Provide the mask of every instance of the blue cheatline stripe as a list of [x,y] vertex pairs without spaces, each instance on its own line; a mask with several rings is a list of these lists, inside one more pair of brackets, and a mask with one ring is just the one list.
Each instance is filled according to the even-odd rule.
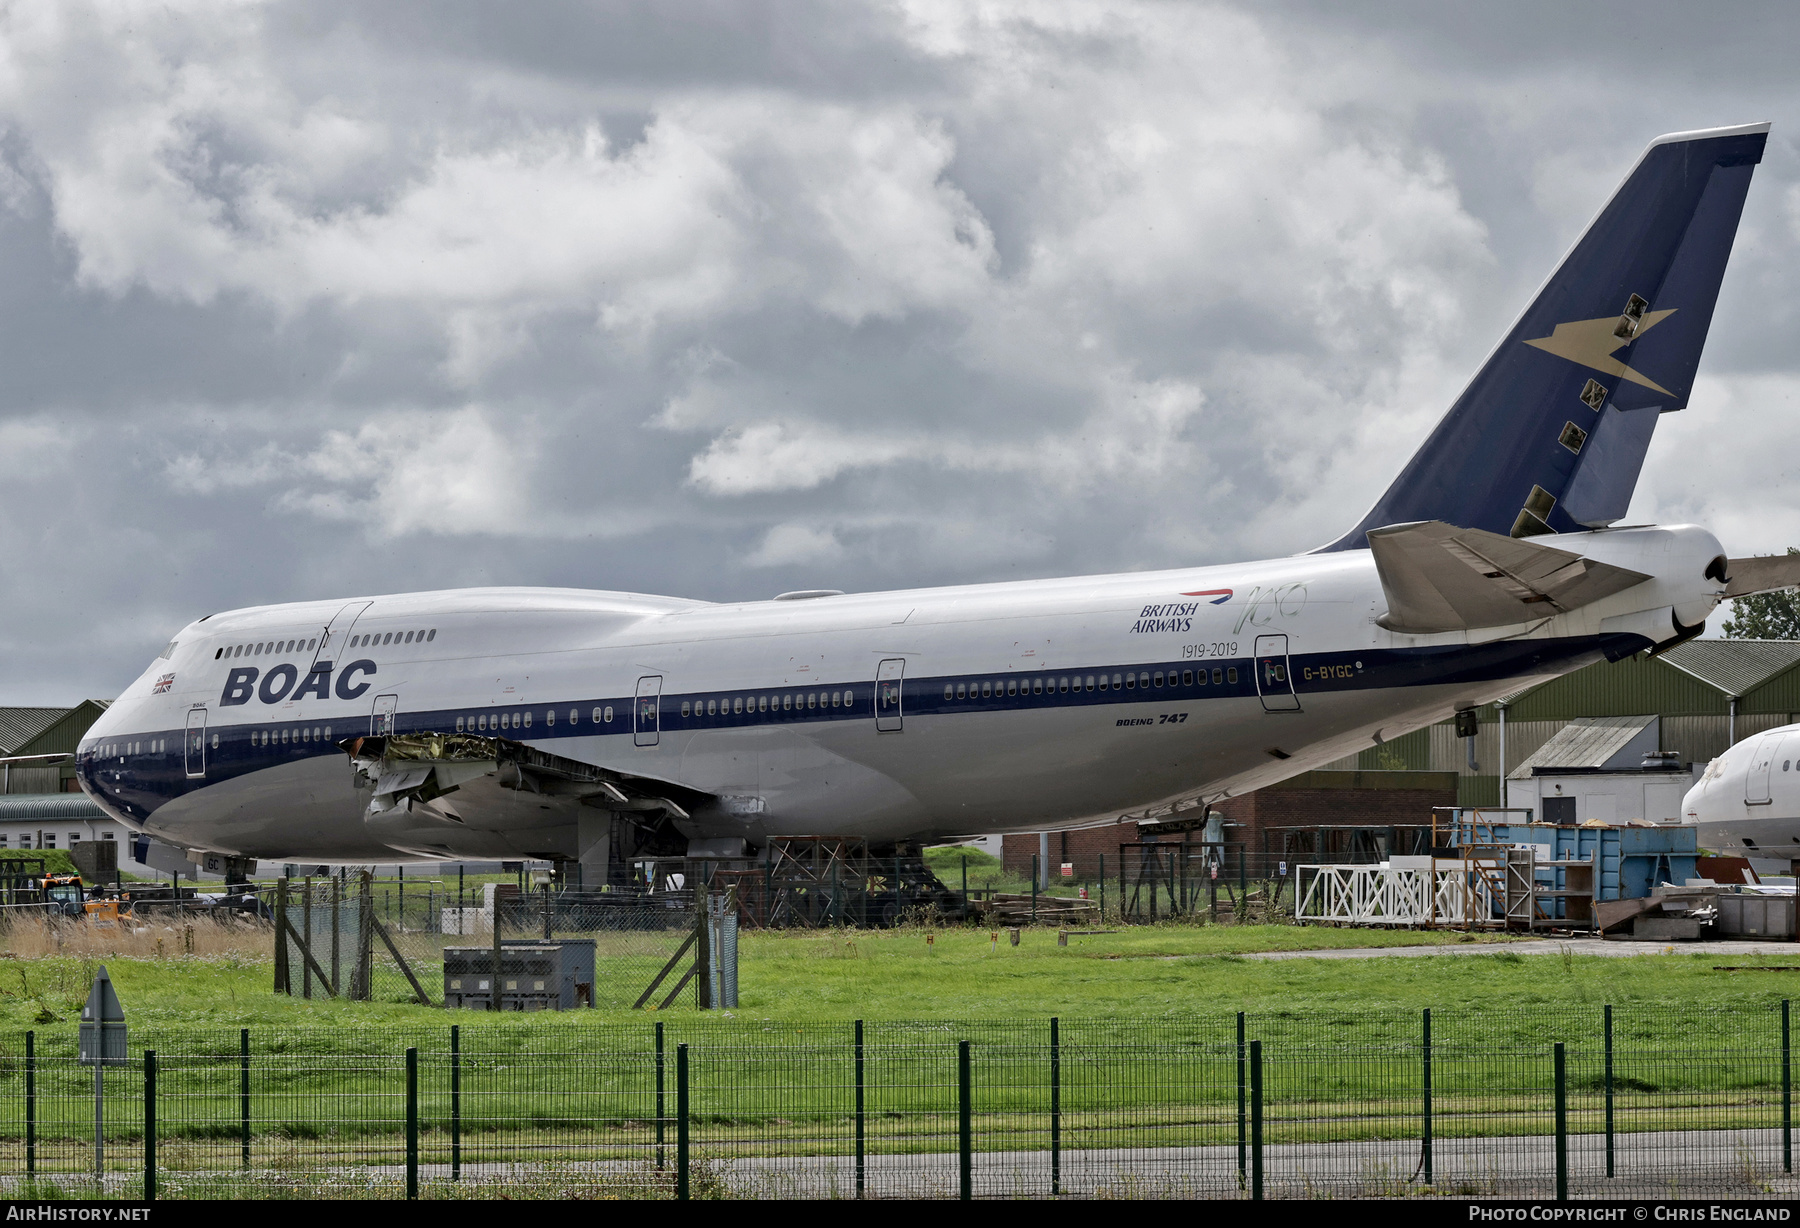
[[[1254,658],[1212,660],[912,678],[903,681],[902,710],[906,718],[1246,698],[1257,697]],[[133,817],[144,819],[161,803],[204,786],[293,762],[342,753],[334,743],[364,733],[369,713],[343,713],[305,721],[240,723],[207,727],[207,776],[188,779],[182,752],[184,729],[149,731],[105,739],[105,744],[166,740],[168,752],[101,759],[92,745],[79,752],[82,776]],[[1565,669],[1584,658],[1617,657],[1649,645],[1641,636],[1611,635],[1434,648],[1376,649],[1290,655],[1286,669],[1303,704],[1308,695],[1499,681],[1545,670]],[[862,679],[825,685],[663,694],[659,700],[659,730],[668,734],[769,725],[872,720],[874,714],[875,682]],[[533,715],[533,725],[472,731],[532,743],[599,736],[632,737],[633,696],[468,709],[458,708],[396,713],[397,733],[454,732],[456,717]],[[328,727],[332,738],[251,746],[251,733]],[[850,692],[848,706],[762,709],[765,698],[781,705],[788,696],[826,696]],[[1057,690],[968,698],[969,688],[1055,680]],[[757,704],[756,712],[693,716],[692,704],[727,698]],[[1152,685],[1114,689],[1111,678],[1129,673],[1152,676]],[[595,723],[592,713],[612,707],[614,721]],[[556,725],[542,724],[543,713],[553,708],[559,714]],[[116,770],[129,775],[107,788],[105,777]],[[577,724],[566,722],[570,708],[581,713]],[[690,704],[690,716],[680,716],[682,703]]]

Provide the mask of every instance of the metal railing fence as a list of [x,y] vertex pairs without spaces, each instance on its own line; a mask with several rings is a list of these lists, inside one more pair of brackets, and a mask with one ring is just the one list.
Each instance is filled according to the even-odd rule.
[[420,988],[434,1004],[441,1004],[445,988],[444,953],[447,948],[492,947],[497,916],[502,941],[511,942],[545,938],[593,940],[596,977],[588,989],[597,1008],[630,1007],[696,926],[694,891],[543,892],[499,897],[484,907],[481,893],[447,893],[439,883],[358,876],[341,880],[321,877],[284,880],[263,890],[266,906],[280,932],[274,935],[276,991],[310,999],[339,996],[385,1002],[415,1002]]
[[1385,1034],[1345,1016],[1256,1014],[1124,1019],[798,1024],[679,1021],[544,1032],[472,1022],[383,1038],[318,1029],[161,1030],[123,1066],[107,1069],[98,1123],[92,1068],[79,1064],[65,1032],[0,1037],[0,1192],[17,1197],[1159,1197],[1793,1197],[1791,1009],[1783,1002],[1676,1019],[1662,1006],[1562,1017],[1570,1039],[1544,1043],[1502,1038],[1479,1014],[1378,1012]]

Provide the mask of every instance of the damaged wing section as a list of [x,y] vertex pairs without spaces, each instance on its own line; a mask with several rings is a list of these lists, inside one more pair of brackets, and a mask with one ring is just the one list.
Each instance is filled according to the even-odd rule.
[[418,848],[435,843],[425,837],[433,825],[510,831],[571,822],[583,806],[683,821],[706,795],[562,757],[502,737],[428,733],[359,737],[338,743],[350,758],[357,787],[371,792],[363,820],[394,847]]
[[1377,622],[1393,632],[1427,633],[1511,625],[1571,610],[1613,595],[1651,578],[1643,573],[1603,563],[1536,542],[1476,529],[1461,529],[1437,520],[1375,528],[1367,535],[1389,610]]
[[1800,586],[1800,554],[1731,559],[1727,564],[1726,597],[1735,598]]

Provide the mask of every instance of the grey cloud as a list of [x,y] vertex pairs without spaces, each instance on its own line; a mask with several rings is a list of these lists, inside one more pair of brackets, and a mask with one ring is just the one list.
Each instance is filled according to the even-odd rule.
[[[1759,550],[1800,539],[1788,451],[1800,220],[1785,10],[1733,22],[1675,5],[1427,7],[1086,5],[989,10],[926,5],[182,5],[124,23],[109,10],[0,18],[0,303],[0,632],[12,703],[114,694],[185,620],[219,608],[326,595],[494,583],[573,584],[730,599],[804,587],[869,588],[1212,562],[1305,549],[1333,535],[1373,499],[1648,138],[1662,130],[1775,118],[1693,409],[1663,425],[1636,511],[1712,522]],[[1732,461],[1746,434],[1768,440],[1746,485]]]

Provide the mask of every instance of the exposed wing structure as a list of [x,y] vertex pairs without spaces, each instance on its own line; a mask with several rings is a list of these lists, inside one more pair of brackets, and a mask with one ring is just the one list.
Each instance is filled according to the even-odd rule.
[[574,816],[584,805],[616,813],[687,820],[691,806],[711,799],[708,795],[558,756],[509,739],[473,735],[423,733],[408,735],[358,737],[338,743],[350,757],[358,786],[372,790],[364,818],[368,827],[405,840],[405,834],[436,823],[504,830],[511,826],[542,825],[547,813]]
[[1733,598],[1800,586],[1800,555],[1779,555],[1728,560],[1726,596]]
[[1425,521],[1373,529],[1367,535],[1389,609],[1378,622],[1393,631],[1423,633],[1510,625],[1571,610],[1622,591],[1651,578],[1643,573],[1599,562],[1525,538],[1514,538],[1478,529],[1463,529],[1438,521]]

